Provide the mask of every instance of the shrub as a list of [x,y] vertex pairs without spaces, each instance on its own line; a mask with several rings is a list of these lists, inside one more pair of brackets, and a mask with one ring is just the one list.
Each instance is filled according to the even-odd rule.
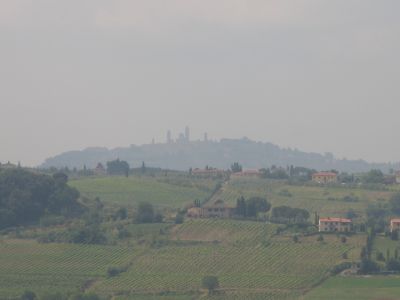
[[387,270],[390,271],[396,271],[396,272],[400,271],[400,261],[399,261],[395,259],[392,259],[388,260],[388,261],[386,265]]
[[365,258],[363,259],[362,260],[360,266],[359,273],[364,274],[372,273],[380,271],[380,269],[379,265],[375,262],[371,260]]
[[210,293],[212,292],[219,287],[219,281],[217,277],[215,276],[204,276],[202,280],[202,287],[208,289],[208,290]]
[[352,267],[352,264],[349,262],[344,262],[340,264],[333,267],[331,271],[331,273],[335,275],[341,273],[343,271]]
[[178,213],[175,218],[175,224],[182,224],[184,221],[184,215],[180,213]]
[[155,216],[153,205],[149,203],[145,202],[141,202],[138,207],[138,209],[136,217],[136,222],[139,223],[152,223],[154,220],[154,214]]
[[91,293],[86,294],[82,293],[77,293],[79,294],[75,294],[70,297],[69,300],[100,300],[100,297],[95,294]]
[[37,299],[37,297],[35,293],[31,291],[28,290],[24,292],[20,298],[22,300],[33,300]]
[[41,296],[40,300],[68,300],[68,296],[64,295],[60,293],[50,293],[48,294],[44,294],[46,295]]
[[120,267],[110,266],[107,270],[107,276],[109,277],[113,277],[117,276],[122,273],[127,271],[127,266]]
[[376,260],[379,261],[385,261],[385,260],[384,256],[382,252],[377,252],[376,255]]

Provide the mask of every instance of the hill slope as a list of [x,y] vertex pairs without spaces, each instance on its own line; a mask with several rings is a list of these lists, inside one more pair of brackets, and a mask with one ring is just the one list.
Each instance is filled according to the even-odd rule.
[[339,160],[329,153],[324,155],[320,154],[303,152],[296,149],[285,149],[270,143],[255,142],[243,137],[243,139],[223,139],[218,142],[195,142],[145,145],[139,146],[134,145],[124,148],[118,148],[110,150],[106,148],[88,148],[82,151],[74,151],[66,152],[46,160],[41,167],[74,167],[81,168],[85,165],[92,168],[96,166],[99,161],[103,163],[118,158],[128,161],[131,166],[139,166],[143,160],[148,166],[159,167],[168,169],[187,170],[191,167],[203,167],[207,165],[219,168],[229,168],[232,162],[238,161],[246,168],[256,168],[269,167],[273,165],[283,166],[290,165],[300,166],[322,170],[335,169],[350,172],[360,172],[367,171],[374,167],[387,171],[391,168],[400,168],[400,164],[393,165],[388,163],[372,164],[362,160]]

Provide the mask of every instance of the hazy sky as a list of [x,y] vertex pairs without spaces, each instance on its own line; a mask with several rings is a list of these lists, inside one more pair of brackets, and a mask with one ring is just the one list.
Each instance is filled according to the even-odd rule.
[[152,137],[163,142],[168,128],[176,135],[186,126],[190,126],[193,138],[200,138],[206,130],[211,138],[247,136],[252,139],[272,142],[282,146],[317,152],[332,152],[339,157],[362,158],[371,161],[400,161],[400,17],[400,0],[274,0],[141,0],[0,0],[0,161],[20,161],[24,164],[37,165],[46,158],[67,150],[82,149],[91,146],[117,147],[151,142]]

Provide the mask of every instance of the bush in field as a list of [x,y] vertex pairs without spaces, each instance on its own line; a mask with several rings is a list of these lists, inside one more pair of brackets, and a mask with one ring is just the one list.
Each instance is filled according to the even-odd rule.
[[219,282],[217,277],[215,276],[205,276],[207,277],[203,277],[202,282],[202,287],[208,289],[209,293],[211,293],[216,289],[219,287]]
[[118,209],[114,216],[115,219],[118,220],[123,220],[127,219],[128,215],[128,210],[124,207],[122,207]]
[[379,251],[379,252],[376,253],[376,260],[379,261],[385,261],[385,259],[383,253]]
[[77,293],[79,294],[75,294],[68,298],[68,300],[100,300],[100,297],[95,294],[91,293],[86,294],[82,293]]
[[371,260],[365,258],[363,259],[362,260],[360,266],[359,273],[364,274],[372,273],[380,271],[380,269],[379,265],[375,262]]
[[399,234],[398,230],[393,230],[390,234],[390,238],[393,240],[397,241],[399,238]]
[[37,297],[35,293],[31,291],[25,291],[20,298],[22,300],[33,300],[37,299]]
[[95,224],[87,226],[88,225],[77,226],[79,227],[70,228],[66,237],[67,238],[66,242],[81,244],[105,244],[107,243],[107,239],[103,231],[100,227],[99,225]]
[[175,224],[182,224],[184,221],[184,215],[182,213],[178,213],[175,218]]
[[400,214],[400,193],[397,193],[393,195],[390,200],[390,204],[392,212],[396,214]]
[[127,271],[127,267],[116,267],[112,266],[107,269],[107,276],[109,277],[113,277],[117,276],[122,273]]
[[344,262],[340,264],[333,267],[331,271],[332,274],[334,275],[338,274],[347,269],[350,269],[352,266],[353,265],[349,262]]
[[46,294],[40,297],[40,300],[68,300],[68,296],[60,293],[48,293],[50,294]]
[[400,261],[395,259],[389,259],[386,264],[386,267],[388,271],[396,271],[396,272],[400,271]]
[[293,242],[298,243],[299,242],[299,238],[298,235],[294,235],[292,239],[293,239]]
[[145,202],[141,202],[138,207],[138,209],[136,217],[136,222],[139,223],[151,223],[154,221],[154,217],[155,215],[153,205],[149,203]]

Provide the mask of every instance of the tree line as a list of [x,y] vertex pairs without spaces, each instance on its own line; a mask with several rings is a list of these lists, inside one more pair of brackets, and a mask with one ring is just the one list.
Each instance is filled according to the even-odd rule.
[[14,169],[4,170],[0,172],[0,228],[29,224],[37,222],[43,217],[47,215],[55,215],[69,217],[80,214],[84,211],[84,207],[77,201],[80,195],[76,189],[67,185],[68,177],[62,173],[56,173],[52,176],[35,173],[20,168]]

